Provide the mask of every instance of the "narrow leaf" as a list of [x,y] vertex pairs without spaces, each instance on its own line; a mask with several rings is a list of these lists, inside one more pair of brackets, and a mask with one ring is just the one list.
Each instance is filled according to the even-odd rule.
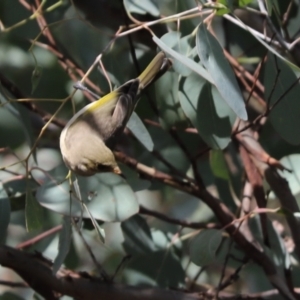
[[186,115],[197,129],[200,135],[209,146],[215,149],[225,149],[231,140],[231,136],[232,126],[235,119],[235,115],[228,105],[224,101],[220,101],[220,96],[216,88],[205,82],[201,77],[196,74],[191,74],[185,81],[183,85],[183,93],[179,91],[179,97],[182,108]]
[[189,249],[191,259],[196,265],[201,266],[205,266],[210,264],[214,262],[216,258],[216,252],[221,243],[222,239],[222,231],[214,229],[202,230],[191,242]]
[[214,83],[212,78],[208,72],[199,64],[198,64],[193,60],[189,58],[188,58],[172,49],[158,38],[154,35],[153,39],[156,44],[164,51],[177,60],[192,70],[211,83]]
[[186,120],[186,118],[180,106],[178,95],[178,91],[179,87],[178,79],[179,75],[174,72],[168,72],[155,83],[156,99],[158,104],[159,114],[160,118],[159,119],[161,124],[164,129],[169,129],[173,126],[182,122]]
[[59,235],[59,239],[58,254],[55,259],[53,265],[53,274],[57,274],[56,273],[59,269],[65,260],[70,248],[71,240],[71,232],[72,234],[71,228],[72,230],[71,223],[71,219],[72,218],[64,216],[63,221],[62,228]]
[[5,241],[6,236],[7,228],[9,224],[10,218],[10,202],[6,192],[3,188],[2,183],[0,186],[0,244],[3,244]]
[[[171,31],[162,36],[161,39],[162,42],[167,45],[175,51],[181,54],[186,57],[191,57],[189,56],[193,54],[193,50],[191,44],[191,40],[195,38],[191,35],[189,35],[182,37],[181,36],[181,32],[175,31],[177,32]],[[172,68],[176,71],[175,72],[185,77],[189,75],[192,71],[191,69],[183,64],[178,60],[176,59],[177,60],[173,60]]]
[[152,0],[145,0],[141,1],[137,0],[124,0],[124,5],[126,9],[127,12],[131,13],[144,14],[148,13],[154,16],[159,16],[160,12],[157,5],[156,1]]
[[125,240],[123,244],[124,247],[127,252],[133,254],[143,254],[150,253],[157,250],[157,248],[154,243],[152,237],[150,229],[147,223],[143,217],[136,215],[125,221],[121,225]]
[[226,162],[222,151],[220,150],[212,150],[210,153],[210,163],[212,170],[212,171],[216,177],[218,177],[227,180],[229,179],[229,174]]
[[300,86],[296,84],[283,98],[282,96],[290,87],[292,83],[296,82],[297,78],[295,74],[287,64],[270,53],[269,53],[264,75],[265,93],[265,99],[267,99],[271,105],[279,100],[278,104],[270,112],[269,118],[274,128],[281,137],[289,143],[293,145],[300,145],[300,139],[299,130],[300,126],[300,102],[295,100],[299,98],[300,90]]
[[25,208],[26,220],[26,227],[29,232],[33,230],[37,230],[42,229],[43,225],[44,216],[43,215],[43,209],[39,203],[37,201],[33,195],[31,190],[28,186],[26,193],[26,204]]
[[240,119],[247,120],[247,112],[245,106],[244,100],[236,79],[233,71],[223,52],[222,48],[216,39],[206,28],[205,24],[201,23],[198,28],[196,39],[196,43],[198,54],[200,58],[201,62],[204,66],[213,79],[215,85],[222,97],[231,108],[237,115]]
[[80,193],[82,202],[78,201],[78,197],[72,193],[69,192],[70,188],[68,182],[60,184],[56,181],[52,181],[50,180],[38,188],[36,195],[37,199],[42,206],[62,214],[80,217],[91,218],[87,210],[83,210],[83,206],[86,205],[89,211],[93,213],[93,218],[107,222],[111,222],[122,221],[130,217],[138,212],[139,206],[135,195],[131,188],[124,179],[117,175],[110,173],[102,173],[89,177],[78,177],[78,185],[80,189]]
[[132,133],[139,141],[148,151],[152,152],[154,147],[154,144],[150,135],[144,124],[139,117],[135,112],[133,112],[127,124],[127,127]]

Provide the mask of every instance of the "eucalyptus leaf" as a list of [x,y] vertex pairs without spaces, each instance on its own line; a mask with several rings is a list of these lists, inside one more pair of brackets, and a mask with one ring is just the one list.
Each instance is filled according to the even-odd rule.
[[195,237],[194,237],[189,246],[189,251],[192,262],[199,266],[206,266],[214,262],[216,258],[216,252],[221,244],[222,238],[222,231],[214,229],[208,229],[202,231]]
[[71,218],[66,216],[64,218],[63,216],[63,221],[62,228],[59,235],[59,240],[58,253],[54,261],[53,266],[53,271],[52,269],[53,274],[57,274],[56,273],[59,269],[65,260],[70,249],[71,239],[72,229],[71,222]]
[[270,245],[269,245],[273,255],[273,259],[277,267],[281,270],[283,276],[284,274],[284,270],[289,270],[291,267],[291,258],[289,253],[287,250],[285,243],[283,239],[278,232],[273,226],[273,225],[269,219],[267,219],[267,224],[269,241]]
[[300,71],[300,69],[297,65],[292,62],[288,60],[284,57],[274,48],[267,42],[262,39],[262,38],[258,36],[257,32],[255,31],[250,27],[245,24],[240,20],[239,20],[235,22],[238,22],[239,26],[240,27],[247,31],[268,50],[279,58],[286,63],[295,70]]
[[[280,162],[283,166],[292,171],[292,172],[283,171],[279,171],[281,176],[289,183],[289,187],[291,191],[292,194],[298,198],[300,194],[300,186],[299,182],[300,174],[300,154],[291,154],[293,155],[286,156],[281,159]],[[299,201],[298,204],[299,206]]]
[[[177,52],[180,53],[185,56],[191,58],[190,55],[192,54],[191,39],[194,38],[190,35],[186,35],[188,36],[181,37],[181,33],[177,31],[172,31],[167,33],[161,37],[161,41],[170,47]],[[181,61],[177,59],[173,61],[172,68],[179,74],[183,76],[187,76],[191,74],[192,70],[184,64],[180,62]]]
[[7,229],[8,226],[10,221],[10,210],[11,212],[10,206],[10,202],[6,192],[3,187],[1,183],[0,185],[0,244],[3,244],[5,241]]
[[265,2],[268,14],[270,16],[272,15],[273,7],[273,5],[278,1],[276,0],[266,0]]
[[270,106],[278,102],[274,108],[273,107],[269,115],[269,119],[277,133],[285,140],[292,145],[300,145],[300,139],[299,130],[300,126],[300,102],[294,100],[299,97],[300,91],[300,87],[297,83],[283,98],[282,96],[291,86],[291,85],[298,80],[296,76],[289,66],[280,59],[269,53],[264,74],[265,96]]
[[127,127],[132,133],[139,141],[148,151],[152,152],[154,147],[154,144],[150,135],[148,131],[143,123],[139,117],[135,112],[133,112],[127,124]]
[[13,211],[16,210],[24,209],[25,208],[25,204],[26,192],[29,184],[29,187],[33,193],[34,193],[38,185],[36,181],[32,179],[28,179],[24,177],[12,177],[11,179],[3,181],[3,187],[9,197],[11,204],[11,208]]
[[158,8],[157,2],[154,0],[145,0],[141,1],[137,0],[124,0],[124,4],[127,12],[140,14],[144,14],[148,13],[154,16],[159,16],[160,12]]
[[159,114],[160,118],[159,119],[161,124],[163,128],[168,130],[173,126],[186,120],[183,112],[180,106],[178,95],[179,83],[178,74],[174,72],[168,72],[158,80],[155,84],[156,95],[156,99],[158,104]]
[[[128,270],[134,270],[138,271],[139,279],[137,283],[142,284],[142,283],[149,284],[148,278],[152,279],[152,283],[160,287],[168,288],[171,286],[180,286],[184,285],[185,274],[180,260],[174,251],[167,249],[144,254],[136,255],[131,259],[126,268]],[[142,277],[141,274],[143,274],[147,279]],[[168,297],[169,299],[173,298]]]
[[36,65],[34,70],[33,70],[31,78],[32,88],[31,93],[33,94],[36,89],[38,86],[42,76],[42,71],[44,70],[40,67],[42,66]]
[[224,156],[223,152],[220,150],[215,150],[213,149],[210,153],[210,163],[213,174],[217,177],[227,180],[230,178],[229,173],[229,172]]
[[122,222],[121,226],[125,240],[123,243],[123,247],[124,247],[127,253],[134,254],[143,254],[150,253],[158,249],[157,248],[153,241],[149,226],[143,217],[136,215],[127,220]]
[[166,234],[160,231],[151,232],[147,223],[143,217],[137,215],[122,223],[121,226],[125,240],[123,244],[125,251],[133,256],[128,265],[127,264],[127,269],[132,269],[137,270],[155,280],[159,286],[170,286],[168,285],[176,286],[184,282],[184,272],[180,261],[173,248],[168,248],[170,237],[167,237]]
[[138,212],[139,206],[135,194],[125,180],[119,176],[111,173],[102,173],[89,177],[78,177],[78,185],[80,189],[80,193],[82,202],[75,196],[74,192],[70,192],[69,182],[65,181],[60,184],[58,181],[50,180],[37,189],[36,198],[42,206],[61,214],[88,218],[90,217],[88,211],[84,207],[85,204],[89,211],[96,220],[101,220],[105,222],[116,222],[125,220]]
[[141,191],[147,189],[151,186],[151,182],[148,180],[140,178],[137,172],[134,170],[123,164],[118,165],[120,166],[122,173],[126,179],[126,181],[130,186],[133,190],[134,192]]
[[222,97],[231,108],[237,115],[240,119],[247,120],[247,113],[243,97],[233,71],[223,52],[222,48],[214,36],[206,29],[206,25],[203,23],[201,23],[198,28],[196,39],[196,44],[198,52],[201,62],[209,73],[213,79],[215,85],[218,91]]
[[4,293],[0,295],[0,300],[24,300],[26,299],[14,293],[8,292],[4,292]]
[[[29,146],[32,147],[34,143],[35,139],[33,133],[32,123],[30,117],[30,112],[23,106],[16,102],[9,102],[3,94],[0,94],[0,103],[4,105],[0,107],[0,112],[1,122],[5,123],[5,130],[0,134],[3,135],[8,132],[6,131],[10,126],[19,128],[14,128],[14,134],[9,136],[9,135],[1,137],[5,139],[5,146],[10,146],[15,147],[17,138],[21,139],[21,135],[18,135],[18,131],[23,131],[24,135]],[[35,160],[35,150],[33,153]]]
[[25,208],[26,220],[26,227],[29,232],[35,230],[39,230],[43,228],[44,213],[43,209],[34,196],[30,187],[31,186],[27,186],[26,195],[26,204]]
[[156,36],[153,36],[153,40],[160,48],[171,56],[190,69],[195,72],[208,81],[213,84],[213,80],[211,76],[201,65],[197,63],[193,60],[183,55],[176,51],[171,48]]
[[215,87],[213,87],[196,74],[192,74],[186,78],[183,87],[183,92],[179,91],[179,97],[182,108],[186,115],[197,129],[199,134],[209,146],[215,149],[225,149],[231,140],[231,133],[233,124],[235,119],[235,115],[228,105],[224,101],[220,100],[221,97]]

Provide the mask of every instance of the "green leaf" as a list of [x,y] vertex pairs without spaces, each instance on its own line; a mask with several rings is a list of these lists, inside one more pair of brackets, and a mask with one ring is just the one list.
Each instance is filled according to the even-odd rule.
[[198,74],[202,77],[208,81],[213,84],[214,83],[212,78],[208,72],[199,64],[197,63],[193,60],[177,52],[164,43],[164,42],[155,36],[153,36],[153,39],[156,44],[164,51],[174,58],[187,67]]
[[283,239],[278,232],[273,226],[273,225],[269,219],[267,219],[267,224],[269,241],[270,245],[269,246],[271,250],[273,255],[273,259],[276,265],[282,272],[291,268],[291,258]]
[[217,15],[223,15],[223,14],[231,12],[233,9],[233,5],[232,0],[231,1],[225,0],[218,0],[215,4],[215,5],[217,9]]
[[[128,264],[126,269],[136,270],[141,274],[143,274],[154,280],[157,285],[163,287],[170,286],[176,286],[179,284],[183,284],[185,275],[179,259],[175,253],[174,247],[169,247],[170,241],[172,234],[168,236],[164,233],[160,231],[156,231],[152,234],[148,225],[144,218],[138,215],[137,215],[122,223],[121,226],[125,240],[123,244],[126,253],[134,255]],[[141,277],[138,282],[141,283]],[[149,283],[147,280],[145,283]]]
[[67,256],[64,261],[64,263],[65,267],[69,269],[73,269],[73,270],[79,267],[81,263],[80,257],[79,256],[81,253],[81,248],[79,251],[79,253],[78,253],[74,244],[75,244],[73,239],[71,239],[69,252],[68,252]]
[[300,70],[300,68],[295,64],[288,60],[280,54],[277,50],[277,48],[273,48],[269,43],[265,41],[261,38],[258,35],[253,29],[245,24],[240,20],[238,20],[239,26],[241,28],[247,31],[257,40],[268,50],[279,58],[286,63],[295,70],[299,72]]
[[54,261],[53,266],[53,271],[52,269],[53,274],[57,274],[56,273],[59,269],[65,260],[70,249],[71,239],[72,233],[71,218],[65,216],[63,219],[63,223],[62,228],[59,235],[59,240],[58,253]]
[[278,2],[275,0],[276,1],[272,0],[267,0],[265,1],[266,5],[266,6],[268,13],[269,16],[272,16],[273,5],[272,2]]
[[244,100],[233,71],[223,52],[222,48],[216,39],[206,28],[205,24],[201,23],[198,28],[196,39],[196,43],[198,54],[202,63],[213,79],[215,85],[219,92],[222,97],[231,108],[237,115],[240,119],[247,120],[247,112],[245,106]]
[[21,210],[25,209],[26,199],[26,193],[28,185],[28,183],[31,189],[34,193],[37,187],[38,186],[36,181],[32,179],[29,179],[21,177],[13,177],[8,180],[3,181],[3,187],[9,197],[10,201],[11,209],[12,211]]
[[148,254],[158,249],[157,248],[153,241],[149,226],[143,217],[136,215],[125,221],[121,225],[125,241],[123,242],[123,246],[127,253],[134,254]]
[[133,112],[126,126],[139,141],[148,151],[152,152],[154,147],[154,144],[150,135],[144,124],[139,117],[135,112]]
[[[0,126],[5,128],[5,130],[1,130],[1,141],[0,145],[13,147],[19,146],[18,143],[23,143],[22,139],[23,137],[19,132],[23,132],[27,142],[31,149],[33,145],[35,140],[33,132],[32,124],[30,118],[30,112],[24,107],[18,103],[14,102],[9,102],[4,94],[0,94],[0,104],[6,104],[0,107]],[[5,144],[2,144],[4,140]]]
[[218,16],[222,16],[231,12],[231,10],[229,8],[225,7],[217,7],[216,14]]
[[222,151],[220,150],[213,150],[211,151],[210,152],[210,163],[213,174],[217,177],[227,180],[230,178],[229,175],[228,168]]
[[283,171],[279,171],[281,176],[288,182],[289,186],[290,189],[293,195],[299,197],[300,191],[299,179],[300,177],[300,154],[291,154],[293,155],[286,156],[281,159],[280,162],[283,166],[292,171],[292,172]]
[[[78,184],[80,189],[81,199],[83,203],[74,195],[73,191],[70,195],[70,191],[69,183],[66,181],[59,185],[59,181],[50,180],[37,189],[36,197],[41,205],[49,209],[62,214],[82,217],[82,213],[85,218],[90,218],[89,211],[96,220],[101,220],[105,222],[116,222],[125,220],[138,212],[139,206],[135,194],[125,180],[119,176],[111,173],[103,173],[88,177],[78,177]],[[89,212],[84,208],[83,204],[88,208]]]
[[[162,42],[167,45],[175,51],[181,54],[186,57],[190,57],[191,53],[192,55],[191,39],[194,38],[190,35],[181,38],[181,33],[177,31],[171,31],[162,36],[161,39]],[[172,66],[173,69],[179,74],[183,76],[187,76],[191,74],[192,70],[184,64],[179,61],[181,60],[174,60]]]
[[[99,240],[103,243],[105,243],[105,234],[104,230],[100,227],[97,221],[93,216],[90,210],[87,205],[83,202],[82,203],[82,198],[79,184],[78,179],[77,179],[73,181],[73,185],[74,187],[75,193],[78,197],[81,202],[83,210],[84,211],[87,213],[92,224],[97,233]],[[82,218],[82,217],[83,216],[79,217]]]
[[24,300],[26,299],[22,297],[13,293],[9,292],[6,292],[0,295],[0,300]]
[[132,274],[133,270],[137,271],[137,278],[134,283],[132,277],[128,280],[132,280],[129,284],[135,285],[148,284],[146,285],[152,284],[164,288],[183,286],[185,282],[184,281],[186,275],[181,264],[181,262],[175,252],[169,249],[165,249],[145,254],[134,255],[126,267],[127,270],[130,270],[130,276]]
[[134,192],[141,191],[147,189],[151,186],[151,182],[148,180],[140,178],[138,173],[134,170],[125,165],[121,164],[118,166],[120,166],[122,173],[126,179],[126,182],[130,185]]
[[36,65],[34,70],[32,74],[31,80],[32,86],[31,94],[33,94],[36,89],[37,88],[42,76],[42,68],[40,66]]
[[169,129],[176,124],[186,120],[185,116],[180,106],[178,95],[178,74],[173,72],[167,72],[164,76],[159,79],[155,84],[156,98],[158,104],[159,114],[160,118],[159,119],[161,124],[164,129]]
[[232,126],[235,119],[235,115],[228,105],[224,101],[220,100],[220,96],[215,87],[212,87],[196,74],[193,74],[186,78],[183,87],[183,92],[179,92],[179,97],[181,106],[186,115],[197,129],[199,134],[209,146],[215,149],[225,149],[231,140],[231,136]]
[[259,57],[240,57],[236,59],[238,60],[237,61],[241,64],[258,64],[261,60],[261,58]]
[[158,17],[160,14],[160,12],[156,1],[154,0],[142,0],[144,1],[136,0],[124,0],[124,3],[126,11],[132,13],[142,14],[146,14],[148,13],[154,16]]
[[0,244],[2,244],[4,243],[6,238],[7,228],[9,224],[10,218],[10,213],[11,211],[10,206],[10,202],[6,192],[3,187],[1,183],[0,186]]
[[222,231],[214,229],[208,229],[200,232],[191,242],[189,246],[189,251],[192,262],[199,266],[206,266],[214,262],[216,258],[216,252],[221,244],[222,238]]
[[[289,91],[271,111],[269,115],[270,122],[278,134],[289,143],[293,145],[300,145],[300,140],[299,130],[300,126],[300,102],[294,100],[299,98],[300,90],[300,86],[296,85]],[[274,57],[275,56],[269,53],[265,69],[264,75],[265,95],[265,99],[270,101],[270,105],[274,104],[277,100],[281,98],[281,95],[289,89],[292,83],[293,83],[298,79],[289,66],[279,59]]]
[[220,4],[221,4],[225,6],[227,6],[229,7],[231,11],[235,8],[239,7],[243,7],[251,3],[254,0],[220,0],[216,1]]
[[239,0],[238,3],[238,7],[243,7],[247,5],[252,3],[253,0]]
[[26,196],[26,204],[25,208],[26,222],[26,227],[29,232],[34,230],[38,230],[43,228],[43,224],[44,216],[43,209],[36,199],[33,195],[30,187],[27,187]]

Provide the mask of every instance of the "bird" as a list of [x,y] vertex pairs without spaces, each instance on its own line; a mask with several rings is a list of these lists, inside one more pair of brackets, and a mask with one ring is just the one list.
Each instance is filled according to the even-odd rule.
[[121,174],[121,171],[117,163],[112,150],[120,135],[123,131],[131,115],[134,110],[142,92],[147,86],[165,73],[172,66],[172,62],[163,52],[159,52],[154,58],[143,72],[135,79],[130,80],[113,91],[93,102],[87,105],[77,112],[67,123],[60,135],[60,148],[63,160],[68,169],[78,175],[83,176],[91,176],[97,173],[106,172],[112,172],[116,174]]

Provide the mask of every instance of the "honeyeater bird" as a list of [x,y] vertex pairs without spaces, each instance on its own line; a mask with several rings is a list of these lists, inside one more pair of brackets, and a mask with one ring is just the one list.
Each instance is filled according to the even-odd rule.
[[140,76],[127,82],[118,88],[98,100],[87,105],[75,114],[66,125],[61,133],[60,140],[60,147],[63,159],[70,171],[82,176],[90,176],[100,172],[112,172],[120,174],[121,172],[116,161],[112,150],[119,136],[123,131],[136,105],[142,90],[152,82],[166,72],[171,65],[171,61],[167,58],[163,52],[159,52]]

